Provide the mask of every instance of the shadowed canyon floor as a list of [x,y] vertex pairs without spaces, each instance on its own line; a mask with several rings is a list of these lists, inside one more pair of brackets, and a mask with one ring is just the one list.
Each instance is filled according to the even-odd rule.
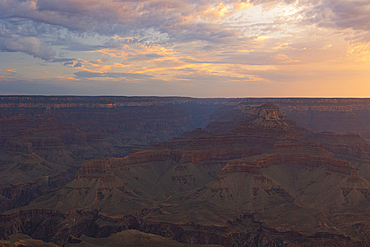
[[[189,246],[180,244],[212,244],[226,246],[366,246],[369,240],[370,215],[368,211],[370,190],[370,144],[365,138],[367,125],[361,125],[361,132],[344,134],[347,124],[339,133],[329,132],[313,132],[312,121],[309,129],[303,128],[285,114],[282,109],[290,109],[290,116],[298,113],[285,105],[290,102],[279,101],[284,107],[280,108],[270,102],[257,107],[253,105],[257,100],[246,99],[230,102],[216,111],[209,119],[217,119],[203,128],[190,131],[183,129],[184,133],[167,141],[160,141],[145,149],[135,148],[125,157],[109,154],[121,152],[108,139],[115,137],[105,132],[100,133],[108,140],[101,158],[89,159],[82,151],[80,157],[70,145],[67,137],[82,134],[88,146],[93,139],[86,139],[87,131],[78,126],[53,119],[47,120],[66,128],[54,128],[53,135],[45,134],[42,126],[54,126],[50,124],[34,126],[41,143],[46,143],[45,138],[52,138],[53,147],[65,146],[63,155],[50,155],[45,151],[40,151],[35,141],[26,135],[10,135],[11,131],[2,132],[13,138],[4,138],[4,151],[1,157],[4,177],[8,187],[20,186],[18,180],[31,181],[38,174],[43,174],[30,191],[35,191],[53,179],[61,189],[50,192],[40,191],[28,206],[9,199],[14,191],[3,192],[2,207],[9,210],[0,215],[0,238],[14,240],[14,234],[26,234],[33,238],[65,246],[101,245],[102,241],[109,244],[126,239],[152,239],[163,246]],[[350,100],[350,104],[363,105],[362,112],[369,108],[364,102]],[[68,182],[67,174],[74,175],[73,169],[78,170],[73,180]],[[65,177],[65,186],[58,180],[58,176]],[[316,114],[313,106],[305,114]],[[324,110],[332,110],[324,100]],[[138,231],[126,231],[133,228]],[[24,198],[21,191],[19,197]]]

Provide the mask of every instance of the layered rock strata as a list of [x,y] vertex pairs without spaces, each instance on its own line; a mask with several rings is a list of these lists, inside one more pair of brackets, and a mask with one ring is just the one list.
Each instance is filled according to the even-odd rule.
[[[244,106],[245,102],[237,107],[240,111],[225,116],[223,124],[214,123],[201,130],[190,132],[166,142],[160,142],[147,149],[134,151],[124,158],[109,158],[93,160],[84,163],[73,181],[61,190],[40,198],[24,208],[2,214],[0,235],[3,239],[12,234],[21,233],[40,239],[63,245],[70,239],[81,238],[82,234],[92,237],[106,237],[126,229],[134,229],[171,238],[180,242],[202,244],[219,244],[225,246],[361,246],[367,243],[366,231],[370,214],[365,209],[369,205],[370,183],[349,160],[341,160],[333,143],[315,142],[313,138],[325,140],[322,136],[313,136],[311,132],[300,128],[275,105],[267,104],[253,108]],[[341,144],[356,146],[367,156],[366,141],[357,136],[355,138],[337,137],[346,141]],[[354,212],[361,212],[363,219],[360,223],[360,216]],[[227,131],[219,126],[228,126]]]

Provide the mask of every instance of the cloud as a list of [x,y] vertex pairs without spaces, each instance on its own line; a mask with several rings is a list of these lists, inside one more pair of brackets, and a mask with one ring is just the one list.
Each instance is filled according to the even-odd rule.
[[153,78],[153,76],[143,74],[129,73],[113,73],[109,72],[105,73],[100,73],[85,71],[80,71],[73,74],[78,78],[116,78],[135,79],[146,79]]
[[6,70],[9,72],[16,73],[17,71],[17,69],[15,68],[10,68]]
[[[98,34],[109,38],[115,35],[122,38],[126,37],[126,40],[112,40],[101,45],[85,44],[68,39],[53,41],[52,45],[64,45],[68,51],[89,51],[120,46],[125,43],[153,42],[159,44],[199,41],[199,40],[213,44],[234,44],[244,37],[242,33],[247,28],[243,22],[235,22],[239,17],[232,16],[244,6],[256,6],[260,5],[273,6],[279,6],[290,5],[297,9],[297,13],[289,15],[292,19],[304,14],[306,23],[313,23],[327,27],[350,28],[358,30],[368,30],[370,24],[369,3],[365,0],[358,1],[340,0],[310,1],[304,0],[230,0],[226,1],[218,0],[214,1],[208,0],[197,1],[187,0],[165,0],[161,1],[153,0],[132,1],[100,0],[18,0],[10,1],[0,0],[0,17],[7,21],[22,20],[29,20],[27,30],[32,30],[33,36],[52,32],[59,33],[64,30],[86,35]],[[279,31],[287,30],[283,26],[289,24],[288,19],[279,12],[271,12],[270,16],[278,16],[279,21],[275,20],[271,23],[267,22],[254,23],[248,26],[263,31],[262,26],[258,27],[257,25],[263,25],[264,32]]]
[[326,0],[317,5],[313,8],[305,13],[306,21],[316,24],[323,27],[328,27],[340,29],[345,29],[349,28],[355,30],[370,31],[370,2],[366,0]]
[[[254,81],[277,82],[297,80],[299,74],[287,73],[282,71],[297,66],[343,60],[350,61],[369,61],[368,45],[357,44],[370,42],[370,4],[368,0],[196,0],[23,0],[0,0],[0,50],[8,52],[22,52],[53,63],[40,62],[61,79],[72,78],[84,81],[138,81],[143,82],[201,81],[210,85],[215,81],[222,83]],[[254,69],[264,73],[251,72]],[[24,70],[18,68],[19,75]]]
[[[105,49],[118,49],[124,45],[144,44],[148,45],[157,44],[171,46],[177,44],[201,41],[205,43],[203,49],[213,50],[220,48],[217,46],[234,46],[244,42],[245,36],[242,29],[237,26],[241,24],[228,19],[234,15],[239,10],[248,8],[253,5],[283,2],[292,4],[296,1],[248,0],[204,0],[200,1],[186,0],[143,0],[139,1],[127,0],[123,1],[111,0],[18,0],[12,1],[0,0],[0,17],[8,24],[12,22],[11,30],[19,30],[15,33],[19,35],[20,43],[30,43],[32,38],[38,40],[40,44],[39,53],[36,48],[32,49],[25,45],[14,49],[28,53],[46,60],[52,60],[55,55],[51,46],[62,46],[65,51],[95,51]],[[107,40],[102,39],[100,44],[82,43],[75,40],[79,37],[86,37],[90,39],[97,36],[107,37]],[[40,37],[50,34],[58,35],[58,39],[45,43]],[[22,30],[32,30],[25,35],[22,34]]]
[[97,45],[85,44],[72,40],[76,37],[71,36],[73,35],[68,35],[67,37],[61,38],[63,37],[58,37],[57,40],[56,40],[50,43],[54,46],[60,46],[64,47],[63,50],[72,51],[93,51],[103,49],[109,47],[105,45]]
[[69,62],[77,60],[78,59],[72,58],[58,58],[56,59],[55,59],[51,62],[63,62],[61,63]]
[[9,20],[17,18],[26,19],[39,23],[47,24],[52,26],[64,28],[81,33],[95,33],[101,35],[112,36],[116,34],[120,36],[135,36],[141,39],[149,38],[153,40],[157,39],[158,42],[173,35],[177,36],[181,35],[183,31],[190,31],[192,27],[198,30],[198,36],[203,27],[199,27],[199,21],[206,23],[211,23],[232,13],[233,5],[241,3],[239,0],[231,0],[227,2],[219,0],[213,1],[207,0],[194,2],[190,0],[185,1],[173,0],[155,1],[157,0],[136,1],[94,0],[95,1],[81,0],[18,0],[10,1],[2,0],[0,3],[0,16]]
[[69,58],[60,58],[52,60],[52,62],[57,63],[62,63],[64,67],[65,66],[70,66],[75,68],[79,68],[83,67],[83,66],[86,61],[82,60],[83,59]]
[[146,54],[145,57],[150,58],[160,58],[164,57],[164,56],[157,54]]
[[72,66],[76,68],[82,67],[82,63],[79,61]]
[[51,60],[55,57],[56,53],[52,48],[50,44],[44,42],[35,37],[23,37],[14,33],[10,30],[6,29],[5,26],[0,23],[0,50],[7,52],[22,52],[44,60]]

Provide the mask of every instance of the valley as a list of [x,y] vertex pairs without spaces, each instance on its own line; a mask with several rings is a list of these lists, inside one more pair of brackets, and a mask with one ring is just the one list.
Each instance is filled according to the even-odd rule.
[[2,98],[0,110],[0,193],[0,246],[14,246],[19,239],[28,243],[64,246],[99,246],[104,242],[111,246],[119,242],[142,241],[140,246],[147,244],[146,239],[161,246],[365,246],[369,243],[370,214],[367,209],[370,204],[370,136],[370,99],[304,99],[298,98],[262,99],[203,99],[172,97],[67,97],[13,96]]

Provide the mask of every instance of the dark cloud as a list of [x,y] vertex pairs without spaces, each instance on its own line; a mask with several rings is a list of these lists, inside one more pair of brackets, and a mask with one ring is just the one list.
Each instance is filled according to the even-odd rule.
[[75,63],[73,61],[70,61],[63,63],[63,66],[71,66]]
[[[57,38],[51,42],[42,43],[40,50],[41,54],[29,53],[47,60],[53,59],[55,55],[51,46],[62,46],[65,51],[94,51],[107,48],[114,49],[119,49],[124,45],[133,45],[137,44],[151,46],[155,44],[168,45],[198,41],[205,43],[202,49],[214,50],[224,46],[236,46],[246,37],[239,30],[231,28],[218,22],[220,17],[217,12],[217,6],[236,3],[245,2],[244,0],[211,0],[165,0],[161,1],[151,0],[140,1],[128,0],[98,0],[94,1],[86,0],[16,0],[10,1],[0,0],[0,17],[7,23],[12,23],[12,30],[18,30],[18,35],[23,36],[22,30],[29,30],[26,35],[36,38],[48,34],[53,34]],[[95,35],[111,37],[108,41],[103,40],[101,45],[86,44],[75,41],[76,35],[91,37]],[[253,0],[255,5],[274,1],[270,0]],[[25,52],[26,48],[13,48]],[[295,0],[285,0],[286,3],[293,3]],[[145,58],[156,58],[149,55]],[[216,12],[210,14],[209,9]]]
[[[64,28],[70,31],[76,31],[80,33],[89,33],[109,36],[118,35],[121,37],[137,37],[143,41],[166,42],[169,37],[176,38],[183,35],[182,39],[188,38],[210,40],[214,40],[231,34],[227,31],[207,31],[207,24],[199,25],[196,21],[186,22],[186,19],[190,20],[198,17],[205,18],[202,12],[223,2],[222,0],[212,1],[184,1],[176,0],[154,1],[150,0],[146,1],[125,1],[103,0],[93,1],[83,0],[79,1],[69,0],[29,0],[25,1],[19,0],[8,1],[2,0],[0,3],[0,17],[10,21],[17,19],[33,21],[34,26],[30,30],[35,29],[34,36],[41,33],[46,26],[53,27],[55,32],[60,28]],[[79,46],[68,46],[70,50],[90,50],[95,48]],[[188,35],[192,30],[194,30],[194,34]],[[227,3],[238,2],[238,0],[231,1]],[[39,23],[43,24],[42,28]]]
[[138,54],[136,55],[135,55],[127,59],[126,62],[130,62],[143,61],[147,61],[156,59],[164,57],[163,55],[155,54]]
[[57,63],[62,63],[64,67],[65,66],[72,66],[78,64],[81,66],[73,66],[76,67],[80,67],[82,66],[81,62],[77,62],[77,63],[75,62],[79,60],[78,59],[72,58],[57,58],[59,59],[55,59],[51,61]]
[[76,63],[73,65],[73,67],[78,68],[78,67],[82,67],[82,63],[80,61]]
[[85,44],[73,40],[74,37],[71,35],[65,35],[66,37],[59,37],[51,43],[51,45],[56,46],[62,46],[63,48],[63,50],[72,51],[92,51],[108,48],[108,46],[102,45],[95,45]]
[[73,74],[78,78],[96,78],[103,77],[116,78],[135,79],[146,79],[153,78],[153,76],[143,74],[127,73],[98,73],[86,71],[80,71]]
[[[153,42],[157,43],[203,41],[213,44],[238,43],[239,32],[214,22],[218,17],[207,12],[210,9],[215,8],[222,3],[229,4],[247,1],[243,0],[214,1],[208,0],[197,1],[189,0],[166,0],[160,1],[148,0],[144,1],[122,0],[98,0],[94,1],[84,0],[77,1],[73,0],[16,0],[10,1],[0,0],[0,18],[13,25],[12,30],[18,30],[18,35],[31,35],[35,38],[39,35],[52,32],[56,33],[63,29],[82,34],[98,34],[110,37],[115,35],[128,38],[124,40],[112,40],[101,45],[90,45],[66,40],[63,44],[59,39],[51,45],[64,45],[68,51],[93,51],[109,47],[114,48],[125,43],[129,44]],[[254,5],[269,3],[269,2],[291,4],[298,3],[309,7],[305,9],[306,23],[315,23],[321,26],[343,28],[352,28],[358,30],[370,30],[370,24],[369,1],[335,0],[314,1],[302,0],[251,0]],[[48,55],[37,56],[44,59],[52,55],[49,50]],[[273,28],[279,28],[270,26],[264,31],[268,32]]]
[[183,59],[179,59],[182,61],[188,63],[195,64],[193,63],[198,64],[206,64],[211,63],[215,64],[220,63],[224,63],[219,61],[202,60],[198,60],[186,58]]
[[306,19],[307,22],[314,23],[320,26],[341,29],[351,28],[353,30],[370,31],[370,2],[366,0],[360,0],[356,1],[350,0],[326,0],[317,5],[312,9],[305,13]]
[[94,51],[102,49],[106,48],[108,48],[102,45],[91,45],[81,44],[77,44],[75,45],[71,45],[63,49],[70,51]]
[[145,57],[150,58],[159,58],[164,57],[164,56],[157,54],[146,54]]
[[195,73],[194,74],[177,76],[175,77],[178,79],[185,80],[183,79],[195,82],[199,81],[211,83],[220,82],[240,81],[241,82],[248,81],[252,78],[247,77],[249,76],[239,77],[226,76],[212,75],[202,75]]
[[76,60],[75,58],[57,58],[59,59],[55,59],[51,62],[63,62],[61,63],[66,62],[72,62]]

